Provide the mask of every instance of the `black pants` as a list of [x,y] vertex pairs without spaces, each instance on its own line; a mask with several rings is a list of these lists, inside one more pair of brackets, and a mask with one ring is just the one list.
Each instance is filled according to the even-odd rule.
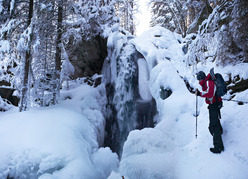
[[213,142],[214,148],[219,149],[224,149],[223,143],[221,135],[223,132],[223,130],[220,121],[220,110],[219,105],[220,107],[220,102],[216,102],[212,104],[209,104],[208,108],[209,110],[209,117],[210,121],[209,126],[209,130],[211,134],[213,137]]

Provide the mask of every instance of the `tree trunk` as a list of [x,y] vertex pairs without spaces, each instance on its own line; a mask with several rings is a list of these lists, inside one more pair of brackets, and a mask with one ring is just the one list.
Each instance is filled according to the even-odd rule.
[[134,35],[135,28],[134,25],[135,27],[134,22],[134,17],[132,16],[134,16],[133,12],[134,6],[134,2],[132,1],[131,0],[130,4],[132,11],[132,12],[131,16],[129,20],[130,22],[129,21],[130,25],[130,29],[129,29],[131,34]]
[[[21,112],[27,110],[28,104],[28,99],[29,79],[29,74],[31,62],[32,55],[31,52],[32,32],[33,34],[31,26],[30,40],[28,42],[28,49],[26,51],[24,65],[24,73],[22,89],[21,94],[21,98],[19,107],[19,111]],[[27,26],[28,28],[31,24],[31,22],[33,15],[33,0],[30,0],[29,3],[29,7],[28,22]]]
[[60,95],[60,81],[61,63],[61,45],[62,29],[63,11],[63,0],[60,0],[58,3],[58,11],[57,28],[57,33],[56,46],[55,63],[55,82],[56,86],[54,91],[53,94],[53,104],[56,104]]

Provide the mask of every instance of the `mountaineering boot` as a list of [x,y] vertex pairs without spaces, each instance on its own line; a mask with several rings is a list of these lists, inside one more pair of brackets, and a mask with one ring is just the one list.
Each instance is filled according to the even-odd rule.
[[210,148],[210,151],[213,153],[218,154],[222,152],[223,150],[224,152],[224,148],[220,149],[214,148]]

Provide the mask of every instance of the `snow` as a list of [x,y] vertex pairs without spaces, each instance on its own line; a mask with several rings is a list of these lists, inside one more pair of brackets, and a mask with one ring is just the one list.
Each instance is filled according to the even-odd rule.
[[0,40],[0,52],[9,52],[10,48],[10,46],[9,41],[5,40]]
[[[193,69],[186,68],[185,61],[186,61],[181,49],[183,44],[179,44],[180,39],[174,34],[162,28],[156,27],[144,33],[133,40],[136,47],[144,56],[150,68],[150,90],[152,95],[156,100],[159,116],[157,121],[158,123],[154,128],[139,130],[135,130],[130,133],[127,140],[124,145],[122,157],[120,163],[119,174],[131,178],[141,178],[145,179],[156,178],[193,178],[191,179],[202,178],[220,179],[233,178],[246,179],[248,175],[248,154],[247,150],[248,142],[243,137],[248,135],[247,129],[248,125],[247,117],[247,104],[241,105],[231,101],[224,101],[224,106],[221,111],[222,115],[221,123],[224,129],[224,135],[222,136],[225,148],[224,152],[218,155],[212,154],[208,149],[213,146],[212,137],[208,130],[208,110],[203,98],[198,98],[198,130],[196,139],[196,118],[194,117],[196,112],[196,97],[187,90],[183,81],[180,77],[187,78],[193,87],[199,88],[198,82],[195,80]],[[247,72],[248,66],[245,64],[240,64],[233,66],[220,67],[210,63],[198,65],[197,70],[204,70],[207,74],[214,65],[216,73],[239,75],[247,79]],[[161,87],[172,90],[172,95],[163,101],[159,94]],[[248,101],[247,96],[248,90],[236,95],[235,100]],[[155,37],[156,33],[160,36]]]
[[0,95],[0,111],[8,111],[11,107],[11,105],[6,102],[8,101],[3,100],[3,99]]
[[152,98],[149,87],[149,80],[150,80],[147,62],[146,63],[145,59],[141,58],[137,60],[138,64],[138,75],[139,73],[138,77],[139,85],[138,83],[139,89],[139,93],[142,99],[145,100],[152,100]]
[[[112,32],[109,35],[107,45],[108,43],[108,58],[113,60],[110,60],[111,64],[110,65],[111,78],[111,82],[115,81],[117,76],[116,66],[117,64],[116,60],[119,54],[120,54],[121,48],[123,45],[123,44],[127,42],[127,37],[121,33],[119,31],[119,24],[115,23],[112,28]],[[109,71],[109,69],[105,69],[105,71]]]
[[15,4],[15,0],[11,0],[10,5],[10,12],[12,12],[14,8]]
[[[201,179],[247,179],[248,173],[248,141],[244,139],[248,135],[247,104],[241,105],[231,101],[224,101],[224,106],[221,110],[222,114],[221,122],[224,130],[223,139],[225,150],[222,154],[212,154],[209,150],[212,145],[212,137],[208,130],[209,119],[207,106],[202,98],[198,97],[197,138],[196,137],[196,96],[188,91],[182,79],[187,79],[194,88],[199,88],[199,84],[195,78],[195,67],[190,68],[186,65],[187,61],[182,49],[184,44],[180,36],[160,27],[154,27],[130,41],[146,59],[141,61],[140,74],[148,75],[143,79],[144,84],[140,85],[141,93],[144,94],[143,98],[147,98],[149,88],[151,96],[156,100],[158,112],[156,119],[157,125],[153,128],[147,128],[130,132],[127,140],[124,145],[121,159],[107,147],[102,147],[103,142],[105,121],[103,113],[106,103],[104,86],[100,85],[96,88],[80,83],[72,83],[70,90],[61,92],[61,102],[55,106],[44,108],[33,108],[26,112],[17,112],[17,108],[13,107],[8,111],[0,114],[0,178],[7,178],[8,175],[15,178],[38,178],[43,179],[62,178],[80,178],[87,179],[102,178],[115,179],[123,176],[127,179],[149,179],[153,178],[184,179]],[[196,70],[203,70],[206,74],[213,66],[216,73],[221,73],[227,80],[229,73],[233,79],[236,75],[248,79],[248,64],[240,64],[222,67],[212,63],[207,62],[198,65]],[[119,27],[114,27],[108,42],[114,56],[118,55],[123,44],[127,41],[125,37],[115,31]],[[234,100],[248,101],[248,90],[236,94]],[[164,100],[159,97],[161,88],[172,90],[172,94]],[[112,71],[112,77],[116,79],[116,71]],[[126,49],[132,48],[128,45]],[[116,65],[111,63],[112,67]]]
[[0,178],[7,178],[8,175],[15,178],[39,178],[43,179],[54,178],[106,178],[118,164],[118,158],[116,154],[112,153],[109,148],[99,148],[101,143],[104,130],[105,121],[101,112],[101,104],[99,99],[101,96],[100,90],[94,88],[86,85],[82,85],[71,91],[65,91],[61,93],[64,98],[70,95],[71,99],[63,100],[59,105],[47,108],[34,108],[26,112],[19,113],[16,108],[4,113],[0,113]]

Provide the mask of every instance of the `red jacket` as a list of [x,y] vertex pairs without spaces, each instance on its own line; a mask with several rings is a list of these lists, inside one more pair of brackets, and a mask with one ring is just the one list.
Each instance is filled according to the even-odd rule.
[[[216,90],[216,86],[214,82],[214,81],[211,80],[211,76],[209,73],[206,78],[198,83],[202,86],[202,92],[200,92],[200,96],[206,98],[205,101],[208,104],[214,104],[212,103],[216,102],[216,98],[215,94]],[[219,97],[218,96],[218,101],[222,101],[223,100]]]

